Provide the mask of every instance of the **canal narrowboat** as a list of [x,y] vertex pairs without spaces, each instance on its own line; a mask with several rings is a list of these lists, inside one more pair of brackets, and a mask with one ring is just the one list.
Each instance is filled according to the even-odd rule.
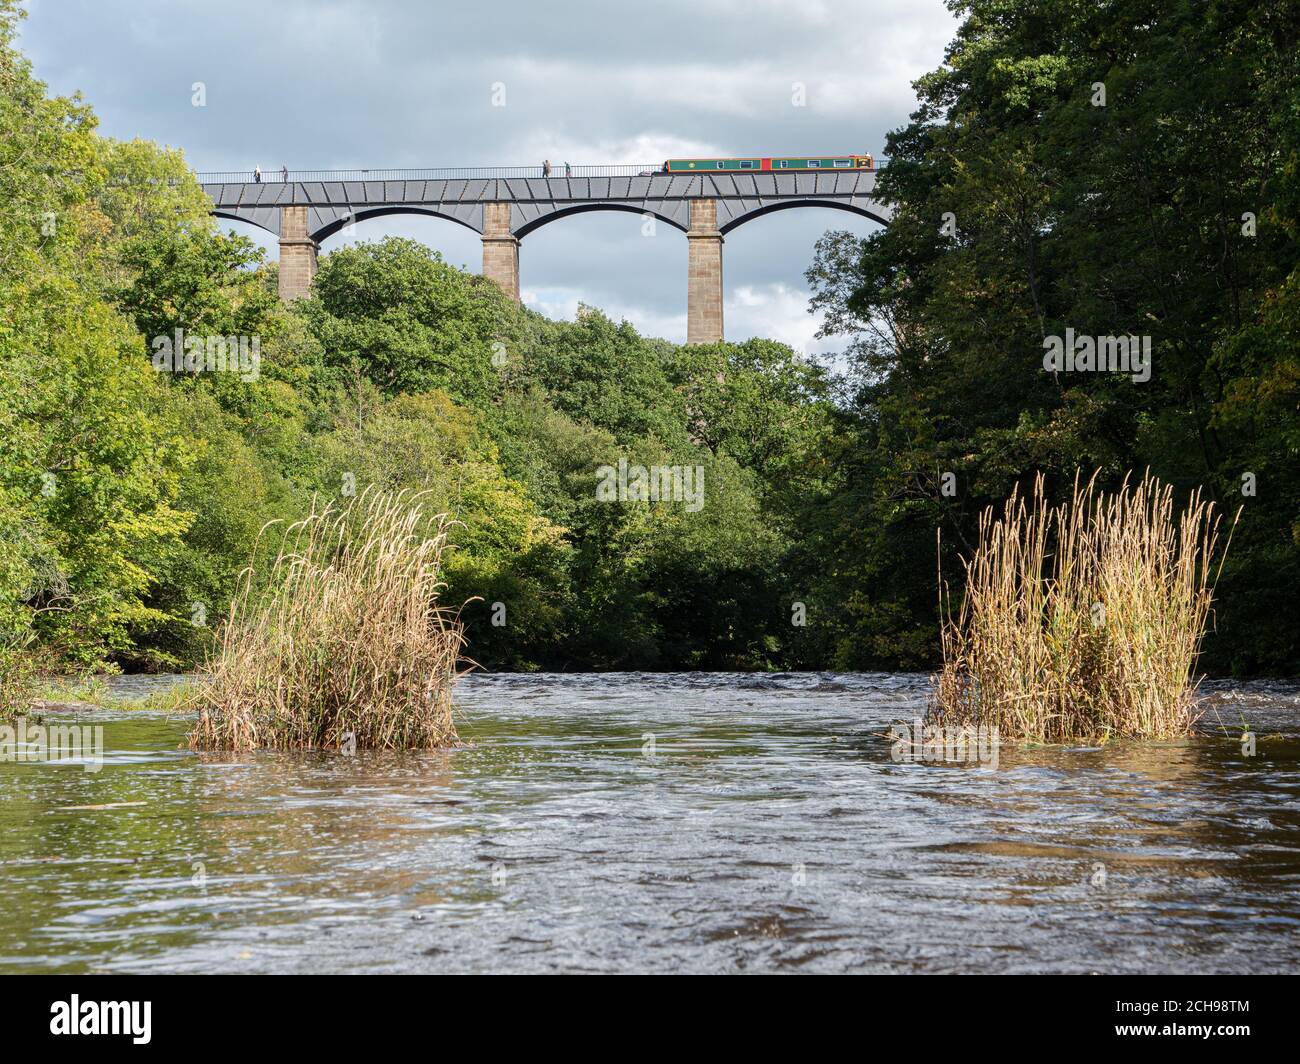
[[664,163],[663,173],[723,172],[769,172],[874,170],[874,159],[869,153],[860,155],[807,157],[768,157],[709,159],[669,159]]

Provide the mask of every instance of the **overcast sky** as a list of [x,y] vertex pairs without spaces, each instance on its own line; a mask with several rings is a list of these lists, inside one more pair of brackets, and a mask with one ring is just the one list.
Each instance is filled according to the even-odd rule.
[[[881,152],[886,131],[903,124],[916,103],[910,82],[938,64],[957,23],[940,0],[496,0],[486,2],[398,0],[30,0],[20,44],[55,93],[84,92],[108,136],[146,138],[180,148],[197,170],[303,169],[528,165],[541,162],[652,163],[679,156]],[[639,216],[612,211],[583,214],[540,228],[520,244],[523,301],[550,316],[571,318],[579,301],[598,306],[649,335],[685,340],[686,243],[684,234],[662,224],[652,240],[642,236]],[[830,227],[868,233],[875,223],[844,212],[807,208],[766,215],[730,233],[724,247],[726,338],[773,337],[812,354],[838,345],[815,341],[804,276],[816,239]],[[445,220],[399,216],[358,222],[355,239],[375,239],[391,233],[420,239],[457,266],[481,268],[478,235]],[[206,84],[207,106],[191,106],[192,84]],[[492,87],[504,83],[506,106],[492,107]],[[804,85],[805,106],[793,104],[795,83]],[[268,233],[235,225],[265,245]],[[324,242],[324,252],[344,242],[338,235]]]

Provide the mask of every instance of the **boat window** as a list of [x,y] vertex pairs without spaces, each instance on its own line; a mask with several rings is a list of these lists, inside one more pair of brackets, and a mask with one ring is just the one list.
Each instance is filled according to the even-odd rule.
[[820,168],[821,164],[821,160],[808,160],[807,163],[808,168]]
[[740,168],[745,169],[752,169],[754,166],[754,162],[750,160],[742,160],[740,163]]
[[851,164],[851,161],[847,159],[836,159],[833,163],[834,166],[838,168],[849,168]]

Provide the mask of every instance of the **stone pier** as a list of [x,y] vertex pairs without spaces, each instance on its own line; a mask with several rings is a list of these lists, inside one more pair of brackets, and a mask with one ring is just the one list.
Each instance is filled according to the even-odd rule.
[[690,203],[688,239],[688,317],[687,344],[704,344],[723,340],[723,316],[722,237],[717,220],[717,201],[713,199],[692,199]]
[[483,262],[482,275],[497,283],[508,297],[516,301],[520,300],[519,281],[519,240],[511,230],[511,204],[507,202],[486,202],[484,208],[482,240],[483,252]]
[[318,244],[308,233],[308,208],[304,206],[289,206],[280,208],[279,268],[278,291],[281,300],[288,302],[308,294],[317,269]]

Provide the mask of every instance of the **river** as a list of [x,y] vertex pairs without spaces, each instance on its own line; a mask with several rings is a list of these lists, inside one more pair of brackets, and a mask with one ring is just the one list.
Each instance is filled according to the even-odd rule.
[[[191,718],[135,709],[46,713],[45,721],[103,727],[104,756],[98,771],[71,762],[0,762],[0,972],[1282,972],[1300,960],[1300,687],[1278,683],[1211,683],[1203,686],[1206,734],[1176,744],[1114,743],[1102,748],[1000,748],[997,764],[895,762],[886,728],[923,711],[927,679],[916,674],[471,675],[457,689],[462,748],[440,752],[196,755],[181,747]],[[1254,756],[1243,753],[1242,720],[1258,736]],[[119,691],[168,683],[117,679]]]

